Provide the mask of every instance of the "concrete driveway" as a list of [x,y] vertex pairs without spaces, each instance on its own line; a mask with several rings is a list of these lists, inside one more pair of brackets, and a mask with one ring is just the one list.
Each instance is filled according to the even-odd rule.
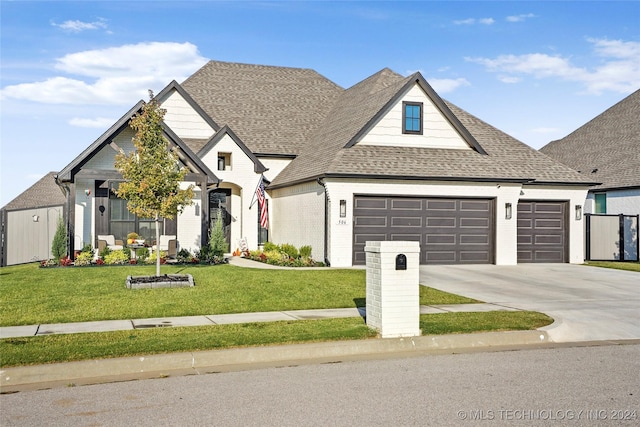
[[554,318],[556,323],[544,328],[554,342],[567,342],[601,340],[640,339],[640,273],[569,264],[522,264],[515,266],[476,265],[458,266],[420,266],[420,283],[427,286],[491,303],[508,307],[543,312]]

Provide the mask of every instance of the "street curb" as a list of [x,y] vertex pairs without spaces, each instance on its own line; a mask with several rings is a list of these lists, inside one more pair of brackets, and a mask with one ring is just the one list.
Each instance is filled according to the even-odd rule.
[[297,344],[164,354],[122,358],[93,360],[6,368],[0,371],[0,392],[4,393],[25,389],[34,389],[68,385],[104,383],[125,379],[148,378],[168,376],[172,373],[187,373],[196,374],[219,371],[231,368],[238,369],[248,369],[253,365],[312,361],[316,360],[333,361],[356,356],[407,354],[439,350],[444,351],[478,349],[505,346],[521,346],[551,343],[546,331],[535,330],[425,336]]

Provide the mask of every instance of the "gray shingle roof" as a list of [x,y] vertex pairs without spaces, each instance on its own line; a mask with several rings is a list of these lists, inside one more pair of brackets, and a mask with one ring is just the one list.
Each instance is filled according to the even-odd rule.
[[2,208],[4,210],[15,210],[28,209],[52,206],[59,206],[65,204],[66,199],[62,191],[55,181],[56,172],[50,172],[39,180],[34,184],[15,198]]
[[534,180],[541,183],[566,183],[589,185],[593,180],[544,155],[450,103],[444,102],[444,109],[448,108],[455,118],[479,145],[478,150],[457,150],[404,147],[387,147],[355,144],[349,147],[344,146],[408,84],[412,82],[415,76],[405,78],[385,68],[380,72],[345,91],[307,146],[294,161],[277,176],[269,187],[278,187],[324,175],[395,177],[407,179],[444,179],[529,181]]
[[579,171],[590,179],[603,183],[593,189],[631,188],[640,186],[640,90],[638,90],[593,119],[564,138],[551,142],[539,151]]
[[181,85],[214,121],[222,126],[228,125],[254,154],[298,154],[301,146],[308,140],[311,133],[320,124],[343,90],[337,85],[311,69],[302,69],[210,61],[186,80]]

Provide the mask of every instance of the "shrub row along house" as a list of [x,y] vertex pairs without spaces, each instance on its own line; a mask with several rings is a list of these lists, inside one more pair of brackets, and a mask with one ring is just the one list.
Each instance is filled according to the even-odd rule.
[[[583,262],[583,236],[582,209],[589,186],[598,182],[567,167],[440,98],[419,72],[405,77],[386,68],[345,90],[313,70],[210,61],[182,83],[172,82],[155,96],[166,112],[162,128],[170,146],[190,172],[183,183],[196,185],[193,204],[174,220],[160,222],[161,235],[176,235],[179,247],[193,251],[207,243],[210,222],[221,214],[231,251],[244,242],[252,250],[267,242],[311,245],[313,258],[335,266],[363,265],[365,241],[386,240],[420,241],[420,264],[492,263],[506,265],[522,262]],[[61,171],[54,178],[66,194],[72,251],[90,242],[95,248],[97,235],[112,235],[121,240],[131,231],[152,239],[155,223],[127,212],[126,203],[111,191],[123,180],[113,166],[116,152],[133,150],[130,120],[143,106],[142,100]],[[260,182],[265,183],[267,220],[262,218],[255,195]]]

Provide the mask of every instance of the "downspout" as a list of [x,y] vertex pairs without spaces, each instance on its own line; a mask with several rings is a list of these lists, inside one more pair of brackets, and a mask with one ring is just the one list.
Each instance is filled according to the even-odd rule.
[[322,177],[316,179],[316,181],[319,185],[323,186],[325,195],[324,216],[324,262],[328,268],[330,266],[330,262],[328,258],[328,234],[329,212],[328,213],[329,196],[328,191],[325,183]]

